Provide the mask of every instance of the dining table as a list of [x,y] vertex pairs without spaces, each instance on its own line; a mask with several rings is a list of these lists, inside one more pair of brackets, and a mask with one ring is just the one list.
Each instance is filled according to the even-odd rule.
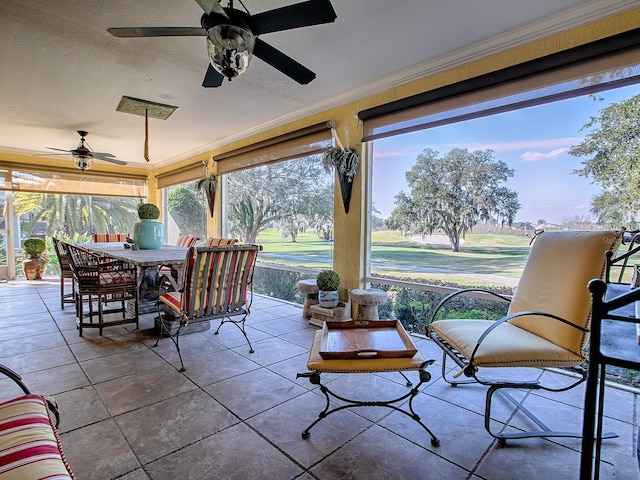
[[138,268],[138,285],[139,289],[138,310],[139,314],[148,313],[157,311],[156,303],[158,299],[158,288],[159,266],[166,266],[171,268],[172,274],[177,280],[181,277],[182,269],[188,248],[169,245],[165,245],[158,249],[145,250],[141,249],[135,249],[134,244],[127,244],[119,242],[97,242],[78,244],[82,247],[99,254],[104,255],[133,264]]

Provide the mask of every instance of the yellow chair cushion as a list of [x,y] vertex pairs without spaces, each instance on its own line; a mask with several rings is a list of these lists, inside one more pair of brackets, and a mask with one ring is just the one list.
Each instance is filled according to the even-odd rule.
[[[527,331],[508,322],[504,322],[486,336],[475,355],[474,366],[497,367],[512,367],[516,366],[531,367],[569,367],[579,365],[585,361],[585,356],[567,350],[542,337]],[[495,322],[488,320],[447,319],[431,323],[430,329],[469,360],[479,338]]]

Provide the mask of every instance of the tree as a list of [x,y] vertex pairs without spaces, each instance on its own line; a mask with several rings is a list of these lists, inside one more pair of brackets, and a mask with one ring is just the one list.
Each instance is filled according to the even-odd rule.
[[635,95],[629,99],[609,105],[600,111],[598,117],[591,117],[589,122],[584,125],[581,130],[592,129],[581,143],[570,148],[569,154],[578,157],[591,157],[582,161],[582,168],[573,172],[591,179],[602,187],[602,192],[593,198],[591,210],[601,224],[617,227],[637,223],[640,206],[640,165],[638,161],[640,154],[640,95]]
[[395,198],[396,206],[387,222],[389,228],[400,229],[404,232],[412,231],[424,235],[432,234],[436,230],[443,230],[448,237],[453,251],[458,252],[460,247],[460,238],[480,221],[494,221],[498,223],[511,225],[520,206],[515,192],[507,188],[502,184],[515,173],[504,162],[494,159],[492,150],[470,152],[466,149],[455,148],[442,157],[434,150],[426,149],[418,156],[416,163],[406,175],[407,183],[411,190],[409,194],[401,191]]
[[284,236],[295,242],[298,233],[309,228],[317,230],[325,229],[328,222],[332,224],[332,210],[328,221],[326,214],[326,199],[332,177],[324,171],[319,156],[313,155],[293,160],[275,163],[234,173],[228,177],[228,208],[229,230],[231,234],[247,243],[254,243],[260,231],[270,227],[277,227]]
[[196,237],[202,238],[206,237],[206,218],[205,207],[198,197],[194,192],[193,188],[188,188],[183,185],[179,185],[168,192],[167,197],[167,206],[170,214],[180,229],[180,235],[192,235]]
[[51,236],[60,232],[65,232],[70,236],[77,234],[98,232],[117,233],[132,233],[133,226],[137,221],[136,205],[139,199],[116,197],[95,197],[80,195],[37,193],[17,192],[14,201],[15,215],[19,217],[30,213],[30,220],[22,225],[28,235],[32,234],[37,224],[46,224],[46,235]]

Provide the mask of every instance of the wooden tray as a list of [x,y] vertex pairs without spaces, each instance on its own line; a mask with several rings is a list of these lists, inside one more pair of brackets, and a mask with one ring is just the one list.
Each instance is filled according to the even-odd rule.
[[324,322],[319,354],[324,359],[365,359],[378,358],[413,357],[417,352],[416,347],[400,322],[395,320],[354,320],[338,322]]

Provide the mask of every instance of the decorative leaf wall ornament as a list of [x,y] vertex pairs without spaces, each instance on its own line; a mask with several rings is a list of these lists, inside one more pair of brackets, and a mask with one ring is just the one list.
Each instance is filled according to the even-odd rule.
[[213,219],[214,214],[215,198],[215,194],[217,186],[217,179],[216,175],[212,173],[208,174],[207,161],[203,161],[204,167],[204,172],[203,177],[200,178],[196,184],[196,188],[198,192],[203,191],[206,197],[210,215]]
[[328,146],[323,150],[322,159],[323,165],[326,171],[330,172],[335,169],[340,183],[341,191],[345,213],[349,213],[349,207],[354,176],[356,175],[359,164],[359,153],[352,147],[343,148],[338,146]]

